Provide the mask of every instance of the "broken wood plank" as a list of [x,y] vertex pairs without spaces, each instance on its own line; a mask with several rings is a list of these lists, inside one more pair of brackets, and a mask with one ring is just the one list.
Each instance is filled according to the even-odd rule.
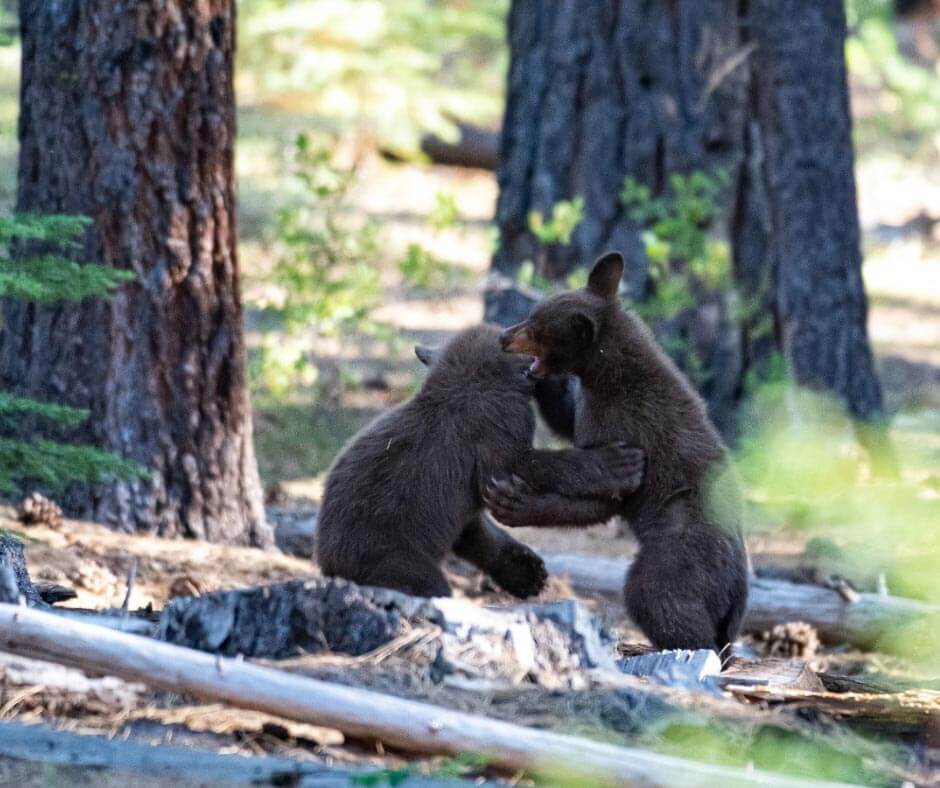
[[509,770],[563,770],[566,775],[575,771],[601,779],[662,785],[824,785],[768,773],[719,766],[537,730],[358,689],[302,678],[235,659],[228,659],[98,627],[31,609],[0,603],[0,650],[147,683],[151,686],[340,730],[348,736],[378,740],[408,751],[452,755],[477,752],[494,765]]
[[805,662],[797,660],[776,658],[765,658],[758,660],[735,659],[731,660],[717,679],[717,683],[722,687],[732,684],[740,686],[757,686],[818,691],[827,689],[816,673],[811,670]]
[[695,691],[700,691],[707,686],[708,680],[716,678],[721,671],[722,665],[717,653],[711,650],[677,650],[661,651],[623,658],[618,663],[619,670],[628,675],[646,677],[658,683]]
[[[915,600],[869,593],[859,593],[857,601],[848,602],[836,591],[813,585],[798,584],[765,578],[751,577],[749,603],[743,626],[747,632],[762,632],[779,623],[790,621],[804,621],[816,628],[821,639],[827,643],[848,643],[864,648],[870,647],[886,634],[912,624],[933,623],[940,627],[940,607]],[[566,576],[577,591],[621,597],[624,579],[630,564],[624,560],[565,554],[543,555],[549,573]]]

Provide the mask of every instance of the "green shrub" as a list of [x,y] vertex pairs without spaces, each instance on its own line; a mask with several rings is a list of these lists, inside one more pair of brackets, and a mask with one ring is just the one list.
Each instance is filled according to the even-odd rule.
[[381,300],[378,229],[375,223],[353,224],[347,220],[347,197],[356,177],[356,169],[335,166],[329,148],[315,145],[307,134],[300,134],[295,143],[295,182],[298,188],[296,196],[278,212],[273,243],[275,262],[269,278],[282,296],[268,311],[279,319],[284,336],[267,336],[259,351],[251,360],[250,371],[256,381],[263,382],[272,393],[284,393],[294,384],[313,384],[318,373],[306,357],[310,333],[327,337],[346,330],[380,334],[382,327],[371,320],[371,313]]
[[[122,283],[135,278],[133,273],[95,264],[79,264],[64,256],[64,252],[75,250],[89,223],[86,217],[55,215],[18,215],[0,218],[0,296],[42,303],[82,300],[89,297],[105,297]],[[53,490],[60,490],[70,481],[97,482],[112,477],[125,478],[146,475],[146,468],[89,446],[65,444],[49,440],[24,441],[11,438],[0,438],[0,492],[11,493],[17,489],[17,482],[37,482]],[[88,418],[87,411],[52,403],[41,402],[0,391],[0,425],[18,423],[25,417],[36,418],[65,428],[78,426]],[[42,243],[43,251],[37,254],[13,254],[12,246],[18,242]]]
[[713,175],[697,171],[687,174],[673,174],[669,180],[669,190],[655,197],[649,188],[629,176],[625,179],[620,198],[632,219],[645,229],[642,238],[650,267],[649,271],[653,286],[652,295],[642,303],[636,304],[637,309],[649,319],[668,319],[696,304],[695,288],[714,290],[726,288],[730,280],[730,254],[727,243],[710,238],[709,233],[721,210],[721,194],[727,185],[728,175],[724,171]]

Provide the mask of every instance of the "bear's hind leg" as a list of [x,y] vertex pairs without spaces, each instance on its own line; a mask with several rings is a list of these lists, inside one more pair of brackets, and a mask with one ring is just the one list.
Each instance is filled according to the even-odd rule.
[[417,555],[411,551],[397,550],[386,554],[362,575],[361,584],[394,589],[414,596],[429,597],[446,597],[451,595],[451,589],[439,565],[425,556]]
[[484,571],[503,589],[514,596],[524,599],[541,593],[547,579],[547,573],[543,561],[533,550],[516,540],[490,520],[487,515],[483,514],[466,525],[453,548],[455,553]]

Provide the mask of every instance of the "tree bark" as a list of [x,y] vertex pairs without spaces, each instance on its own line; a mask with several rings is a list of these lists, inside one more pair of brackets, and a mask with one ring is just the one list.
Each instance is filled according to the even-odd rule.
[[152,469],[151,479],[72,490],[65,502],[71,512],[121,528],[239,543],[270,544],[253,450],[237,263],[233,171],[235,120],[233,77],[235,12],[233,0],[133,4],[108,0],[21,0],[22,69],[18,211],[82,213],[95,219],[80,257],[135,271],[139,280],[122,288],[113,299],[50,307],[6,302],[0,337],[0,385],[32,396],[89,408],[92,417],[76,436],[138,461]]
[[[508,24],[510,51],[507,98],[497,175],[500,189],[497,211],[500,244],[492,262],[494,270],[511,278],[521,263],[542,256],[542,274],[553,279],[592,262],[599,253],[609,249],[622,250],[627,258],[627,281],[637,296],[642,294],[646,278],[646,260],[637,225],[631,221],[618,197],[628,174],[662,192],[670,174],[697,169],[711,171],[736,162],[741,134],[743,77],[741,69],[733,67],[739,36],[736,0],[678,0],[652,3],[639,0],[604,0],[595,3],[513,1]],[[540,250],[527,224],[531,210],[550,215],[554,203],[581,195],[585,202],[584,216],[569,245]],[[514,318],[500,313],[498,304],[490,304],[493,316]]]
[[744,171],[735,240],[738,281],[761,303],[758,315],[773,314],[776,334],[795,380],[801,385],[835,394],[843,400],[854,419],[877,422],[883,415],[882,392],[874,367],[867,331],[867,301],[861,274],[862,263],[847,78],[844,54],[846,26],[842,0],[826,0],[809,7],[794,0],[752,0],[746,30],[755,47],[751,63],[750,116],[754,119],[748,134],[748,165]]

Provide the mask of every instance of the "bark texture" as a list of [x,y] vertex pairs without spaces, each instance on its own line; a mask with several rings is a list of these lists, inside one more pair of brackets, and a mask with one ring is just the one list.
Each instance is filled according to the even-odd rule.
[[138,281],[122,288],[113,300],[49,307],[6,302],[0,332],[0,387],[90,409],[92,416],[78,436],[150,466],[152,479],[72,491],[65,502],[72,512],[122,528],[240,543],[270,544],[253,452],[236,251],[233,151],[235,132],[233,73],[235,21],[233,0],[170,1],[143,4],[111,0],[21,0],[22,67],[18,211],[84,213],[95,219],[81,256],[137,272]]
[[[540,260],[543,275],[553,278],[590,263],[599,253],[612,248],[623,251],[627,259],[627,282],[641,295],[646,275],[645,256],[636,225],[630,220],[618,197],[628,174],[660,191],[670,174],[694,169],[709,170],[736,162],[741,133],[744,80],[738,67],[737,0],[678,0],[652,3],[645,0],[601,0],[597,2],[514,0],[507,23],[511,55],[507,92],[507,104],[497,172],[500,190],[497,213],[501,245],[493,259],[493,270],[511,277],[523,260]],[[582,195],[586,210],[569,246],[541,249],[528,229],[527,216],[533,210],[549,215],[555,202]],[[493,303],[491,316],[512,319]]]
[[867,301],[861,274],[862,263],[847,78],[844,55],[846,25],[842,0],[826,0],[808,6],[795,0],[753,0],[746,29],[755,46],[751,62],[751,125],[736,243],[739,280],[745,290],[763,300],[762,315],[772,308],[776,323],[776,333],[796,382],[811,388],[832,392],[843,400],[854,418],[869,421],[882,418],[882,392],[875,372],[867,331]]
[[43,601],[38,591],[31,581],[26,563],[22,544],[15,538],[0,531],[0,602],[17,604],[21,596],[29,606],[43,606]]

